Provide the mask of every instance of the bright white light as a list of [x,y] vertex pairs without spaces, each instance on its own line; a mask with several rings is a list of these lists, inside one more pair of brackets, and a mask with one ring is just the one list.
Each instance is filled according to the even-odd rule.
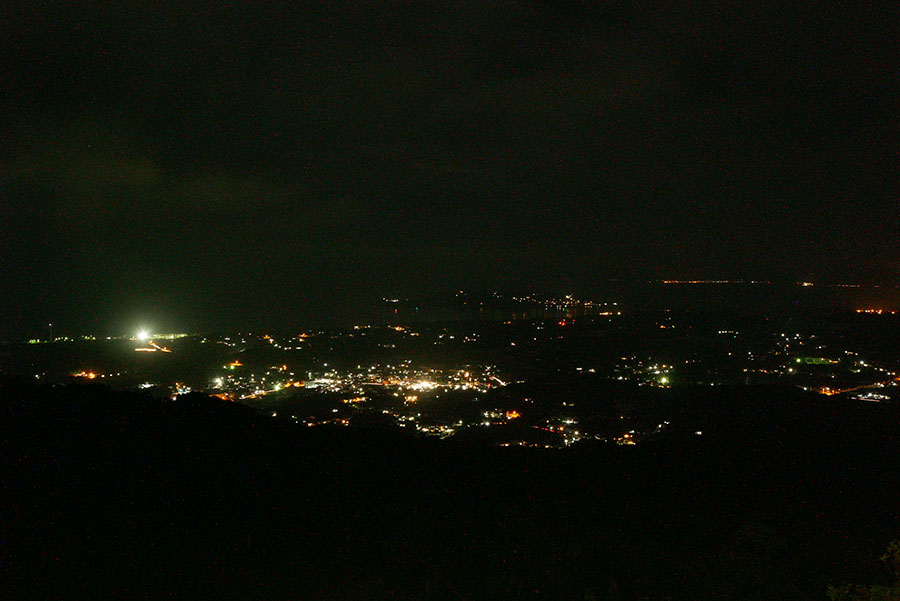
[[150,336],[150,335],[146,330],[142,330],[137,333],[136,338],[139,341],[145,341],[149,340]]

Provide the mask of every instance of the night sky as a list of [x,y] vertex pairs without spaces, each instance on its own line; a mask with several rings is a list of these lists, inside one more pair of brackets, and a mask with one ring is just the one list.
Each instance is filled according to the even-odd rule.
[[457,0],[208,3],[131,1],[125,2],[4,2],[0,12],[0,276],[1,337],[37,333],[49,320],[60,324],[60,332],[127,331],[139,322],[163,330],[291,325],[341,319],[381,296],[435,296],[456,289],[538,290],[589,295],[610,278],[735,278],[900,283],[899,139],[900,122],[900,11],[895,3],[746,3]]

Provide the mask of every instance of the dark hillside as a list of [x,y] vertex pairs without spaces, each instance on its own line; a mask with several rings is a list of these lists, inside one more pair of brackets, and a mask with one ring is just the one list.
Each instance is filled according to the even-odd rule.
[[855,410],[802,406],[786,391],[769,390],[762,413],[747,408],[764,400],[751,396],[711,408],[707,399],[684,399],[684,407],[710,415],[710,435],[663,438],[632,447],[583,444],[560,450],[502,448],[418,439],[380,430],[305,428],[264,417],[244,407],[194,394],[172,402],[90,386],[43,388],[16,381],[2,381],[3,532],[4,598],[349,599],[825,599],[828,583],[875,582],[884,577],[874,559],[900,530],[900,467],[896,416],[883,406],[875,418]]

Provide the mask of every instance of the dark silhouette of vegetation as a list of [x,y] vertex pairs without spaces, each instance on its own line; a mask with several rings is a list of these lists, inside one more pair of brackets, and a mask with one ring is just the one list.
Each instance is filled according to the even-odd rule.
[[894,540],[889,544],[886,552],[881,558],[891,576],[892,583],[887,585],[876,584],[870,585],[845,585],[828,587],[828,596],[833,601],[900,601],[900,540]]
[[[729,406],[716,404],[714,423],[733,424],[720,436],[661,439],[632,447],[578,445],[562,450],[507,448],[417,438],[380,427],[308,428],[265,416],[237,404],[193,393],[171,401],[89,385],[54,387],[0,378],[3,599],[139,598],[220,599],[649,599],[823,599],[829,582],[877,582],[867,559],[876,555],[885,532],[899,531],[900,457],[896,421],[870,434],[851,413],[839,413],[841,424],[829,422],[832,409],[801,405],[779,414],[778,389],[769,390],[765,416],[744,432],[738,426],[748,411],[737,393]],[[813,428],[797,422],[805,412]],[[845,591],[861,600],[861,587]]]

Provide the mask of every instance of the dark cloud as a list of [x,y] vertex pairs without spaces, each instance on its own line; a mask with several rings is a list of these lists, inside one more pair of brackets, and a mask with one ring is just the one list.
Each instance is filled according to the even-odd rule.
[[[438,2],[229,3],[93,2],[5,3],[0,13],[4,26],[0,177],[3,227],[2,266],[9,282],[3,298],[17,321],[39,323],[55,313],[104,326],[103,311],[126,315],[154,297],[176,321],[243,320],[261,314],[315,318],[335,298],[395,291],[411,294],[467,285],[579,286],[585,293],[603,277],[807,277],[896,279],[896,220],[898,104],[897,15],[888,5],[840,6],[770,4],[462,1]],[[203,309],[213,293],[235,298]]]

